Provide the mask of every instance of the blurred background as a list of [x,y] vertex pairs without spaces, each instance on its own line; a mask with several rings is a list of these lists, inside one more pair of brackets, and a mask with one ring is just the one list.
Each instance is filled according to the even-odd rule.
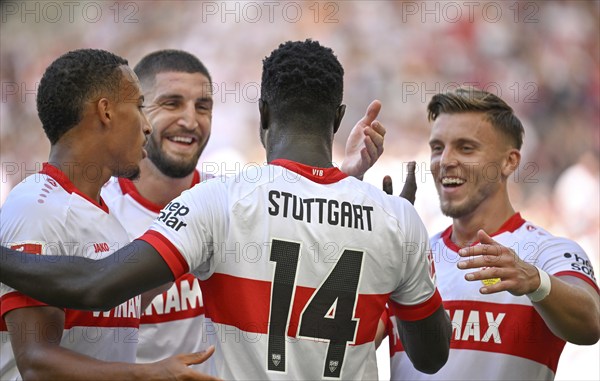
[[[555,234],[567,236],[582,245],[599,272],[600,182],[600,2],[596,1],[338,1],[110,1],[1,1],[0,63],[1,97],[0,108],[0,205],[12,187],[26,176],[39,170],[50,150],[35,109],[35,92],[45,67],[62,54],[76,48],[102,48],[127,58],[132,66],[152,50],[170,48],[186,50],[198,56],[208,68],[215,84],[212,137],[201,159],[200,170],[232,173],[244,168],[245,163],[265,163],[264,154],[258,139],[258,103],[262,60],[283,41],[313,38],[332,48],[344,66],[346,117],[338,133],[335,160],[340,164],[347,135],[372,99],[380,99],[384,105],[379,118],[387,129],[384,155],[364,179],[380,187],[382,175],[391,174],[399,193],[408,160],[417,160],[418,189],[416,206],[431,234],[446,228],[451,221],[441,214],[429,170],[428,125],[425,108],[432,95],[464,85],[476,86],[501,96],[514,108],[526,127],[522,164],[511,182],[511,200],[523,216]],[[557,374],[557,380],[600,380],[599,344],[591,347],[566,346]],[[381,379],[390,378],[386,341],[378,351]]]

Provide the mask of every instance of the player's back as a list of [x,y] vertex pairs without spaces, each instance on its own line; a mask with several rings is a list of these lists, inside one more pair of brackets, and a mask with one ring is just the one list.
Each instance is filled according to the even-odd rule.
[[[427,233],[412,206],[404,200],[390,196],[335,169],[314,168],[287,161],[277,161],[275,165],[249,170],[235,177],[212,180],[184,193],[161,213],[163,220],[152,226],[170,240],[200,277],[207,315],[213,323],[213,331],[206,329],[207,340],[216,345],[215,363],[217,376],[228,379],[311,379],[332,378],[377,379],[374,338],[380,316],[389,297],[408,308],[427,301],[435,291],[434,281],[428,276],[426,253],[428,249]],[[198,239],[206,245],[200,256],[192,246]]]

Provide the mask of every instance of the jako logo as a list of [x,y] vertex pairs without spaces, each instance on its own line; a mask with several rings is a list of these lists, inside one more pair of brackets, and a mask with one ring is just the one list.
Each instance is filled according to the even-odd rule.
[[94,247],[95,253],[103,252],[107,252],[111,249],[109,249],[109,245],[106,243],[94,243]]
[[161,211],[157,221],[165,222],[165,225],[177,231],[181,228],[188,225],[184,222],[180,221],[179,217],[186,216],[189,212],[189,208],[184,205],[177,202],[171,202]]

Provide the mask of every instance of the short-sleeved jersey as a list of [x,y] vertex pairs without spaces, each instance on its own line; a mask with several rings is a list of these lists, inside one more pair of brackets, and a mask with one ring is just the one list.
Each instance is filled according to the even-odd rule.
[[[191,274],[185,274],[175,281],[171,288],[153,299],[142,315],[140,323],[139,340],[137,351],[137,362],[144,363],[159,361],[170,355],[198,352],[206,350],[208,346],[207,341],[202,339],[204,320],[204,305],[198,279]],[[144,198],[138,191],[134,183],[128,179],[118,178],[113,178],[102,188],[102,195],[112,212],[123,225],[128,232],[130,240],[137,238],[147,230],[159,214],[161,207]],[[199,172],[195,171],[191,186],[196,185],[200,180]],[[204,371],[205,363],[194,366],[199,371]]]
[[[41,255],[71,255],[94,259],[104,258],[128,243],[127,233],[103,202],[99,204],[79,191],[59,169],[46,163],[40,173],[27,177],[11,191],[3,206],[0,230],[0,243],[14,249]],[[140,297],[136,297],[109,311],[101,312],[65,310],[65,324],[61,343],[62,347],[105,361],[135,362],[135,355],[138,338],[138,330],[140,315]],[[15,309],[45,305],[2,284],[0,291],[0,307],[2,316]],[[19,379],[8,333],[3,323],[1,349],[1,366],[0,379],[5,380]],[[36,334],[44,334],[42,330]]]
[[[514,380],[553,379],[565,342],[552,333],[526,296],[515,296],[507,292],[485,295],[479,293],[483,282],[467,282],[464,278],[466,272],[455,267],[460,258],[457,252],[460,248],[451,241],[452,226],[432,237],[431,244],[437,272],[440,292],[453,325],[450,355],[446,364],[436,375],[426,375],[415,370],[401,346],[396,327],[392,323],[388,328],[391,357],[391,372],[393,380]],[[584,280],[598,291],[591,263],[582,248],[573,241],[553,236],[543,229],[525,220],[517,213],[507,221],[493,237],[495,241],[515,251],[522,260],[535,265],[554,276],[573,276]]]
[[192,270],[200,277],[207,318],[213,325],[203,333],[216,348],[214,356],[216,375],[225,379],[377,379],[374,339],[379,318],[389,298],[395,312],[405,319],[418,320],[430,315],[442,305],[427,256],[429,249],[427,232],[415,210],[406,200],[388,195],[370,185],[349,177],[335,168],[316,168],[285,160],[276,160],[269,165],[252,167],[235,176],[207,181],[183,193],[164,208],[148,232],[141,237],[158,251],[176,276]]

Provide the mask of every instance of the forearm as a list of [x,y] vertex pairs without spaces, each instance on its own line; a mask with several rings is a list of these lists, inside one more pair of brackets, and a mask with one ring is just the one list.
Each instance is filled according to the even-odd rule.
[[410,321],[399,321],[399,335],[406,353],[417,370],[429,374],[435,373],[447,362],[449,351],[452,326],[450,320],[442,305],[433,314],[422,320],[412,322]]
[[551,292],[545,299],[533,304],[536,309],[552,332],[557,336],[569,342],[580,345],[593,345],[600,339],[600,306],[599,297],[595,290],[580,279],[573,277],[557,277],[551,276]]
[[[23,293],[31,296],[45,303],[60,307],[65,307],[69,300],[74,300],[74,303],[69,303],[69,307],[85,309],[84,303],[88,300],[85,296],[89,294],[94,277],[95,261],[79,257],[50,257],[30,254],[9,250],[2,250],[2,267],[0,273],[0,282],[5,284]],[[70,274],[65,278],[52,275],[59,273]]]
[[148,369],[150,365],[135,364],[116,362],[104,362],[58,346],[42,346],[28,351],[26,358],[18,361],[20,373],[25,381],[50,380],[73,381],[84,380],[88,381],[131,380],[152,380],[152,373]]
[[3,249],[1,259],[0,281],[21,292],[50,305],[73,309],[106,311],[129,299],[146,291],[174,280],[173,274],[158,252],[145,241],[135,240],[133,242],[101,260],[93,260],[71,256],[39,256]]

